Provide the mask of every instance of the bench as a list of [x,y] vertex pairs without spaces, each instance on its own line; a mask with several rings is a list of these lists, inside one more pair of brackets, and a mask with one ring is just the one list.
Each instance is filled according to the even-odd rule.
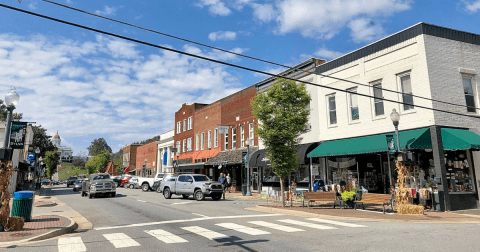
[[[334,205],[333,205],[335,209],[336,203],[338,201],[340,201],[337,197],[335,192],[304,192],[303,195],[304,195],[304,199],[302,202],[302,207],[304,207],[304,202],[307,201],[308,201],[308,206],[310,207],[312,202],[318,202],[316,201],[324,202],[328,201],[329,202],[333,201]],[[341,201],[339,204],[340,207],[341,203]]]
[[367,193],[366,194],[365,192],[362,196],[361,200],[359,200],[355,201],[354,206],[355,211],[357,207],[357,204],[362,204],[362,209],[365,209],[364,204],[381,205],[383,206],[383,212],[385,215],[385,206],[389,204],[392,208],[393,211],[393,205],[391,199],[392,199],[390,194]]

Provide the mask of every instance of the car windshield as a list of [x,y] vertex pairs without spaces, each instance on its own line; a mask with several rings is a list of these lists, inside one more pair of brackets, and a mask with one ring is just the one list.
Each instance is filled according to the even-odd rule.
[[106,179],[110,179],[110,175],[106,174],[102,175],[98,175],[93,178],[93,180],[99,180]]
[[197,182],[206,181],[210,181],[210,178],[204,175],[195,175],[193,176],[195,181]]
[[72,177],[72,176],[67,179],[69,180],[76,180],[79,178],[77,177]]
[[81,184],[82,182],[82,180],[76,180],[75,183],[77,184]]

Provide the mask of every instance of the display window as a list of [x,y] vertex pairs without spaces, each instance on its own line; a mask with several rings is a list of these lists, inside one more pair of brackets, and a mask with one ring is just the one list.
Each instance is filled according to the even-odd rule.
[[469,151],[461,150],[456,151],[445,151],[445,164],[447,172],[446,177],[448,184],[449,192],[475,192],[475,187],[473,183],[474,182],[471,158]]

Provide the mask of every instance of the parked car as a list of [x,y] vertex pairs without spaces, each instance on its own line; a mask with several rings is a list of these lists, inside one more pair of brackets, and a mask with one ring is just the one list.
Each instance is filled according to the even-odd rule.
[[50,185],[51,181],[50,179],[45,179],[41,181],[41,185]]
[[131,177],[128,182],[124,184],[124,188],[135,189],[141,188],[141,187],[138,182],[139,177]]
[[97,196],[101,195],[115,197],[116,193],[116,186],[111,178],[109,174],[103,173],[96,173],[98,174],[93,174],[83,182],[82,187],[82,194],[81,192],[82,197],[88,195],[90,199]]
[[115,182],[117,187],[120,187],[122,184],[122,176],[116,176],[112,177],[112,178],[114,182]]
[[70,187],[70,185],[74,185],[74,184],[78,178],[77,176],[70,176],[67,181],[67,187]]
[[152,187],[152,190],[157,191],[157,193],[161,193],[160,186],[162,181],[155,181]]
[[201,174],[183,174],[176,177],[167,179],[163,181],[160,186],[161,190],[163,194],[166,199],[171,199],[172,194],[181,195],[185,198],[188,198],[192,194],[197,201],[204,200],[205,196],[210,197],[214,200],[219,200],[222,196],[223,191],[221,183],[212,180],[205,175]]
[[74,191],[81,191],[82,189],[82,185],[83,179],[79,179],[74,183],[73,190]]
[[165,176],[170,175],[172,174],[168,173],[158,173],[154,176],[156,177],[150,178],[140,177],[138,178],[138,182],[140,185],[142,189],[142,191],[146,192],[147,191],[152,190],[153,185],[155,181],[162,181]]
[[129,175],[125,175],[122,179],[121,184],[121,186],[125,187],[125,184],[129,182],[129,179],[133,176]]
[[60,182],[56,180],[52,180],[53,185],[60,185]]

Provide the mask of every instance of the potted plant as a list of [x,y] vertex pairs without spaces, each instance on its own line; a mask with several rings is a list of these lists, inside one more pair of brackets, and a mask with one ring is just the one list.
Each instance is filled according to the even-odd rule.
[[341,192],[341,197],[344,203],[344,205],[346,205],[351,208],[353,208],[354,204],[355,196],[356,198],[357,190],[355,189],[350,191],[345,191]]

